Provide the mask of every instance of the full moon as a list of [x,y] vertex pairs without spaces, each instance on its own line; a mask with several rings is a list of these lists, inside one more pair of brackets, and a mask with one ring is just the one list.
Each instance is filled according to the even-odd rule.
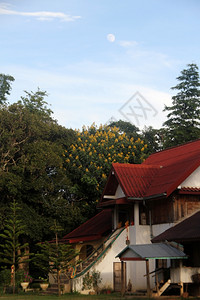
[[108,34],[107,36],[107,40],[112,43],[113,42],[115,41],[115,35],[113,34]]

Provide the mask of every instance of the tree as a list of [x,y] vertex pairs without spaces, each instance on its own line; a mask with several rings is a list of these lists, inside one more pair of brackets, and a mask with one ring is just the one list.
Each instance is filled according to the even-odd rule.
[[[61,222],[68,224],[66,220],[67,211],[62,211],[62,216],[55,215],[54,211],[48,209],[47,201],[56,202],[63,194],[62,190],[66,190],[69,183],[66,173],[62,167],[63,163],[62,156],[64,150],[74,137],[73,131],[66,129],[58,124],[51,116],[51,111],[48,109],[44,100],[46,93],[39,90],[35,93],[26,93],[26,96],[20,101],[11,105],[5,105],[1,107],[0,114],[0,181],[1,203],[0,219],[3,227],[5,216],[4,211],[12,200],[14,198],[21,204],[25,213],[23,218],[26,222],[27,228],[27,235],[30,239],[29,242],[34,242],[42,240],[44,238],[50,237],[51,233],[49,229],[49,225],[55,217],[60,219]],[[67,207],[69,201],[63,198]]]
[[61,283],[60,279],[62,274],[68,275],[67,274],[71,266],[75,264],[74,258],[78,255],[78,253],[72,246],[68,244],[64,244],[61,242],[59,242],[58,235],[59,231],[62,231],[61,227],[57,225],[56,220],[54,223],[53,229],[55,236],[55,240],[51,242],[49,242],[39,243],[38,245],[40,249],[35,255],[34,263],[38,267],[46,274],[51,274],[57,279],[58,289],[58,296],[62,295],[61,294]]
[[135,139],[127,137],[126,133],[121,133],[119,129],[115,127],[101,126],[98,128],[94,124],[88,128],[83,127],[82,132],[77,131],[76,133],[77,137],[75,142],[71,144],[69,148],[65,150],[64,155],[65,166],[66,172],[71,181],[72,185],[70,190],[71,200],[80,201],[81,199],[84,207],[85,203],[85,214],[87,214],[88,206],[92,207],[93,203],[95,206],[100,197],[106,182],[112,163],[112,162],[127,163],[141,163],[146,158],[147,146],[140,138]]
[[178,90],[178,94],[172,97],[172,106],[165,106],[164,111],[169,112],[167,116],[168,120],[163,124],[167,130],[164,147],[173,146],[196,139],[200,137],[200,84],[198,68],[197,64],[187,64],[188,68],[181,71],[181,75],[176,79],[180,82],[174,87],[171,88],[174,90]]
[[25,226],[22,221],[19,212],[21,208],[15,200],[14,199],[10,206],[10,213],[6,220],[5,228],[3,233],[0,236],[4,241],[5,242],[0,245],[1,249],[0,256],[1,254],[0,262],[1,262],[7,265],[7,264],[13,267],[13,294],[15,291],[15,274],[18,267],[21,262],[22,264],[22,257],[24,263],[24,257],[28,254],[25,254],[25,251],[28,246],[27,242],[24,244],[20,242],[20,238],[25,232]]
[[[23,106],[29,110],[29,112],[39,114],[41,118],[42,117],[46,119],[51,118],[52,113],[53,113],[51,109],[48,108],[48,103],[43,98],[47,96],[47,92],[46,91],[42,91],[38,88],[39,89],[35,92],[29,92],[25,91],[25,96],[23,97],[20,98],[22,99],[18,102],[21,103],[23,103]],[[52,122],[52,119],[51,120]]]
[[14,77],[10,76],[11,75],[6,75],[1,73],[0,76],[0,105],[4,104],[7,100],[7,96],[10,95],[11,87],[11,82],[13,82],[15,80]]
[[145,127],[142,132],[141,136],[142,138],[148,146],[148,154],[150,154],[154,152],[159,151],[163,149],[163,143],[165,135],[165,129],[161,128],[162,129],[155,129],[151,126],[147,127]]
[[118,121],[110,122],[109,127],[113,128],[111,127],[116,127],[118,128],[120,133],[126,133],[127,137],[133,138],[136,139],[140,137],[139,132],[139,128],[129,122],[121,120]]

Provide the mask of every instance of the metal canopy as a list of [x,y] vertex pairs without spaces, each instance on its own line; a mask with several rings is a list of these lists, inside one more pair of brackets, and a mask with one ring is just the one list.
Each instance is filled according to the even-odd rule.
[[187,258],[187,255],[182,251],[168,244],[164,243],[157,243],[155,244],[148,244],[134,245],[130,245],[123,249],[116,257],[119,257],[121,261],[126,260],[138,260],[159,259],[180,259]]

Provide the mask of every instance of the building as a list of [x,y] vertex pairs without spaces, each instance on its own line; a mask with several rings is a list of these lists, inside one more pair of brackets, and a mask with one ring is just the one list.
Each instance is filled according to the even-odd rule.
[[[200,139],[186,144],[155,153],[149,156],[141,165],[133,164],[125,164],[113,163],[108,179],[98,206],[100,213],[64,237],[63,240],[74,245],[80,252],[80,257],[83,261],[78,267],[73,281],[73,289],[81,291],[83,278],[88,271],[95,270],[100,272],[102,280],[101,285],[102,288],[111,288],[116,291],[121,290],[121,281],[123,281],[128,289],[135,290],[146,289],[146,267],[145,262],[135,261],[127,261],[123,266],[123,270],[118,254],[128,245],[147,245],[151,244],[151,240],[176,224],[200,210]],[[170,266],[169,259],[167,262],[151,260],[149,264],[149,272],[153,272],[158,265],[164,263]],[[149,282],[152,289],[155,285],[155,278],[151,277]],[[123,272],[124,277],[120,276]]]
[[172,283],[183,282],[184,290],[189,292],[190,295],[200,295],[200,285],[199,287],[200,279],[200,255],[199,257],[200,249],[200,210],[191,216],[185,219],[174,226],[165,231],[159,235],[152,239],[152,241],[155,245],[162,242],[176,242],[178,246],[181,244],[183,248],[185,253],[188,257],[188,259],[180,261],[178,264],[174,262],[170,269],[170,278]]

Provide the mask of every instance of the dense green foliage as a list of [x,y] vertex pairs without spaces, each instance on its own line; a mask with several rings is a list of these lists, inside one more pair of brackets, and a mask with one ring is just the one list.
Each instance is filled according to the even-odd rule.
[[100,126],[98,129],[94,124],[88,128],[84,127],[81,132],[77,131],[76,134],[76,142],[72,144],[64,153],[65,166],[66,172],[72,183],[71,189],[71,195],[73,195],[73,200],[82,201],[88,204],[96,203],[100,197],[106,182],[112,163],[141,163],[146,158],[147,146],[144,141],[139,138],[136,139],[128,137],[126,133],[121,133],[117,127]]
[[173,90],[177,90],[179,92],[174,96],[172,98],[172,107],[165,106],[164,112],[165,111],[169,112],[167,116],[168,120],[163,124],[167,129],[164,146],[166,147],[173,146],[196,139],[200,137],[200,84],[198,68],[197,64],[189,64],[187,69],[181,70],[181,75],[176,79],[180,82],[174,87],[172,87]]
[[[30,241],[40,241],[46,236],[50,235],[49,226],[54,218],[58,218],[58,209],[54,209],[55,205],[59,207],[63,193],[63,189],[68,186],[69,181],[62,167],[63,162],[62,155],[64,150],[70,142],[74,135],[72,130],[68,130],[58,125],[51,117],[51,111],[47,108],[44,99],[46,93],[39,90],[35,93],[26,93],[26,96],[20,101],[11,105],[4,105],[0,111],[0,190],[1,194],[0,227],[3,228],[6,217],[5,210],[14,197],[21,204],[24,214],[23,218],[26,224],[26,234]],[[62,213],[59,221],[66,223],[67,228],[67,215]],[[63,205],[67,208],[67,199]]]
[[[15,80],[12,76],[0,74],[0,192],[1,196],[0,217],[0,244],[8,237],[8,225],[11,221],[9,213],[14,199],[22,209],[18,213],[26,228],[25,232],[20,232],[20,245],[28,242],[31,249],[35,250],[35,243],[54,238],[51,227],[55,222],[63,227],[63,235],[67,233],[91,217],[96,211],[96,205],[99,200],[108,177],[112,163],[141,163],[149,154],[167,147],[177,145],[200,137],[200,86],[198,68],[195,64],[190,64],[187,69],[183,70],[177,79],[179,83],[171,89],[178,91],[177,95],[172,97],[172,106],[166,106],[164,110],[168,112],[168,120],[164,123],[164,127],[160,129],[155,129],[151,127],[145,128],[141,133],[135,125],[121,120],[110,124],[110,126],[99,126],[93,125],[78,131],[62,127],[53,118],[53,113],[45,100],[47,93],[38,89],[36,92],[26,92],[20,101],[9,104],[7,99],[11,91],[11,83]],[[48,243],[44,243],[43,255],[51,249],[55,255],[58,249]],[[6,252],[6,242],[3,250],[1,265],[9,264]],[[60,250],[61,255],[69,250],[64,248]]]
[[127,137],[128,137],[136,139],[140,137],[139,128],[137,127],[133,124],[129,122],[121,120],[113,122],[112,121],[109,125],[109,127],[113,128],[112,127],[116,128],[116,127],[118,128],[120,133],[126,133]]

